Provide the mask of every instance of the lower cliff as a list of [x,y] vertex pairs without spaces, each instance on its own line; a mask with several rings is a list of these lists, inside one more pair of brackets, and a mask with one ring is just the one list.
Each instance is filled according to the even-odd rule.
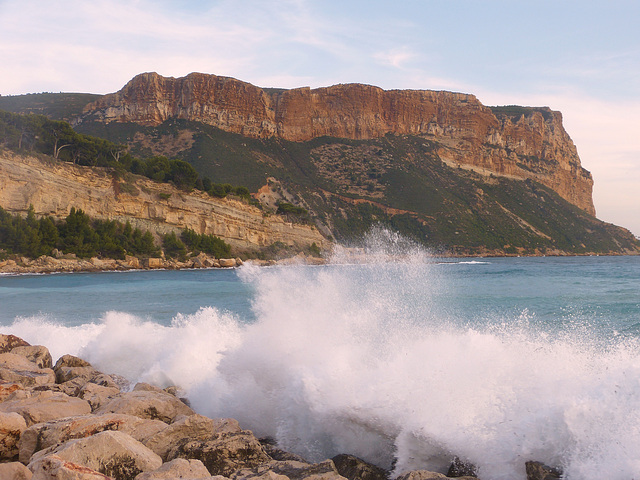
[[315,227],[287,222],[278,215],[265,216],[261,210],[238,200],[230,199],[216,199],[197,191],[189,193],[181,191],[166,183],[157,183],[142,177],[129,174],[119,178],[104,169],[78,166],[44,157],[24,156],[0,149],[0,206],[9,212],[25,213],[31,204],[38,215],[48,215],[58,219],[66,217],[72,207],[80,208],[92,218],[128,221],[135,227],[161,234],[189,228],[199,233],[212,234],[221,238],[235,248],[241,250],[256,250],[278,242],[298,248],[306,248],[314,243],[321,248],[327,246],[328,242]]

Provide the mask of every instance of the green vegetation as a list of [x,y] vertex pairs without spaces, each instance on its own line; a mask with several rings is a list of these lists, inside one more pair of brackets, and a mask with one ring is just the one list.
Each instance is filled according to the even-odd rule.
[[189,250],[196,254],[202,252],[215,256],[217,258],[227,258],[231,256],[231,250],[228,244],[218,237],[212,235],[202,234],[198,234],[192,230],[186,228],[181,234],[180,238]]
[[489,107],[495,116],[503,116],[510,117],[512,121],[518,121],[523,114],[526,118],[530,116],[535,112],[538,112],[542,114],[543,118],[547,121],[551,121],[553,118],[553,114],[550,109],[538,107],[529,107],[514,105],[510,105],[506,106],[497,106]]
[[36,94],[31,94],[11,96],[0,96],[0,109],[13,113],[30,114],[39,114],[55,120],[63,120],[69,122],[79,115],[87,104],[96,100],[102,96],[95,94],[71,93],[38,93]]
[[[55,159],[80,165],[112,168],[119,174],[129,172],[145,176],[157,182],[169,182],[182,190],[189,191],[195,188],[207,192],[212,196],[223,198],[230,194],[250,200],[250,192],[248,187],[214,183],[207,177],[201,177],[190,163],[181,159],[169,159],[163,156],[154,156],[147,158],[137,158],[128,153],[125,145],[100,138],[75,132],[67,122],[52,120],[42,115],[23,115],[0,111],[0,146],[19,152],[23,151],[51,155]],[[121,184],[122,191],[135,195],[139,193],[135,187]]]
[[78,257],[83,258],[98,256],[120,259],[126,254],[144,256],[156,256],[160,253],[149,230],[143,233],[139,228],[133,229],[130,223],[123,224],[119,222],[106,220],[92,220],[82,210],[73,208],[64,221],[56,221],[47,216],[37,219],[33,209],[29,209],[26,218],[10,214],[0,207],[0,247],[5,253],[23,255],[33,258],[43,255],[51,255],[54,248],[66,254],[74,254]]

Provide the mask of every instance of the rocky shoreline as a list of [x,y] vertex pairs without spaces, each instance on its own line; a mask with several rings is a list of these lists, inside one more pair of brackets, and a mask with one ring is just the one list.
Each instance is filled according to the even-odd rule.
[[[260,439],[230,418],[214,419],[197,414],[177,386],[162,389],[145,383],[131,385],[126,378],[101,372],[80,358],[66,354],[53,363],[49,350],[43,346],[33,346],[17,336],[0,334],[0,478],[4,480],[227,480],[388,480],[422,480],[456,478],[470,480],[477,478],[474,467],[454,459],[447,474],[425,471],[389,472],[346,453],[315,464],[281,449],[271,439]],[[528,480],[559,480],[561,473],[538,462],[528,462],[522,466]]]
[[[103,259],[95,257],[88,259],[77,258],[71,254],[58,257],[48,256],[42,256],[35,259],[30,259],[26,257],[15,257],[0,262],[0,274],[38,274],[84,272],[151,270],[164,269],[168,270],[214,268],[231,268],[243,265],[244,261],[240,258],[219,259],[202,253],[185,261],[162,258],[140,258],[127,255],[123,260],[113,259]],[[253,259],[248,262],[261,266],[291,263],[300,261],[310,264],[319,264],[324,263],[323,259],[299,254],[298,256],[277,261],[273,260],[261,260]]]

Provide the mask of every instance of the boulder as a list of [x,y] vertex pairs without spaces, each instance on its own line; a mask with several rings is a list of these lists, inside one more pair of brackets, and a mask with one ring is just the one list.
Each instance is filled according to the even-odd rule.
[[418,470],[414,471],[406,472],[396,478],[396,480],[432,480],[447,479],[446,475],[439,473],[434,472],[425,470]]
[[120,394],[120,389],[116,387],[103,386],[95,383],[86,383],[79,391],[77,395],[80,398],[88,401],[93,412],[103,404]]
[[44,423],[32,425],[23,432],[19,444],[19,460],[24,463],[28,463],[34,453],[73,439],[84,438],[105,431],[120,431],[129,435],[137,441],[143,441],[166,427],[166,423],[156,420],[146,420],[134,416],[119,414],[108,414],[104,415],[86,415],[59,419]]
[[33,475],[30,480],[114,480],[113,478],[100,473],[88,467],[64,460],[54,454],[41,459],[37,462],[30,465],[30,474],[33,470]]
[[0,403],[4,401],[8,398],[12,396],[16,391],[20,390],[24,390],[24,386],[20,384],[16,383],[0,383]]
[[181,415],[192,415],[196,413],[184,403],[174,396],[158,389],[158,391],[142,390],[135,390],[131,392],[121,394],[109,400],[95,411],[96,414],[113,413],[122,413],[137,416],[141,418],[156,419],[170,423],[177,417]]
[[10,335],[0,334],[0,354],[9,352],[15,348],[21,346],[30,346],[30,344],[24,340],[14,335],[8,334]]
[[540,462],[532,461],[528,461],[525,465],[526,468],[527,480],[557,480],[561,478],[562,472],[558,469],[551,467]]
[[155,471],[142,473],[135,477],[135,480],[164,480],[187,479],[194,480],[205,479],[209,480],[211,477],[205,466],[198,460],[193,459],[189,460],[178,458],[164,464]]
[[347,480],[339,474],[331,460],[327,460],[323,462],[312,464],[294,461],[274,461],[252,468],[245,468],[236,473],[233,477],[234,480],[257,480],[258,478],[280,480],[284,479],[297,480]]
[[453,461],[449,468],[447,473],[447,477],[453,478],[466,477],[477,477],[477,467],[471,463],[462,461],[459,457],[456,456]]
[[377,466],[370,464],[359,458],[351,455],[341,454],[332,458],[337,471],[340,475],[350,480],[387,480],[389,476],[389,472]]
[[235,267],[236,265],[236,260],[232,258],[233,259],[219,259],[219,263],[220,267],[225,268]]
[[10,463],[0,463],[0,479],[13,480],[30,480],[32,477],[32,473],[26,466],[19,462],[12,462]]
[[119,480],[133,480],[139,473],[156,470],[162,465],[162,460],[153,452],[127,434],[117,431],[105,431],[88,437],[68,441],[64,443],[39,452],[33,455],[29,466],[33,472],[36,465],[51,454],[56,455],[62,460],[87,467],[105,475],[113,477]]
[[21,434],[27,427],[25,420],[20,414],[13,412],[10,413],[0,412],[0,460],[12,460],[18,456],[18,444]]
[[13,348],[10,353],[20,355],[26,358],[40,368],[46,368],[48,369],[52,368],[52,358],[48,349],[43,346],[37,345],[35,346],[21,346]]
[[59,358],[56,363],[54,367],[53,366],[54,371],[62,367],[91,367],[90,363],[78,357],[72,355],[66,354]]
[[91,408],[88,402],[84,400],[66,395],[60,392],[46,391],[41,392],[35,392],[26,398],[10,398],[0,404],[0,412],[15,412],[21,415],[25,420],[28,426],[35,424],[66,417],[87,414],[91,412]]
[[201,415],[195,414],[195,415],[180,417],[173,423],[149,438],[143,442],[145,445],[166,461],[171,452],[175,452],[172,458],[175,458],[176,454],[185,443],[196,440],[207,440],[215,437],[215,435],[223,433],[235,433],[242,432],[236,420],[230,419],[220,419],[214,420]]
[[197,459],[201,461],[212,475],[220,475],[228,477],[239,470],[247,468],[254,468],[271,460],[264,450],[257,438],[249,431],[242,431],[238,432],[220,433],[207,440],[190,440],[169,452],[167,459],[171,460],[177,458]]
[[49,383],[54,383],[55,377],[53,370],[47,368],[43,369],[23,356],[12,353],[2,353],[0,356],[0,382],[7,383],[18,383],[26,387],[32,387]]

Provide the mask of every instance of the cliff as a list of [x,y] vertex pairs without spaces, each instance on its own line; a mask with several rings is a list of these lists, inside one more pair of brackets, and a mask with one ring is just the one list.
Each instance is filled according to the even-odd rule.
[[185,193],[168,184],[160,184],[139,176],[129,174],[124,178],[115,178],[103,169],[79,166],[52,160],[45,160],[31,156],[22,156],[0,149],[0,204],[6,211],[24,213],[33,204],[36,214],[62,218],[67,216],[71,207],[80,208],[92,218],[123,221],[130,221],[133,226],[159,233],[164,233],[189,228],[199,233],[214,234],[236,248],[253,250],[279,242],[292,246],[307,247],[314,243],[320,247],[326,245],[326,240],[311,226],[288,223],[282,217],[275,215],[267,217],[257,208],[232,199],[215,199],[201,192]]
[[373,86],[357,84],[337,85],[319,89],[299,88],[290,90],[264,89],[232,78],[196,73],[181,78],[163,77],[155,73],[145,73],[137,76],[118,92],[106,95],[87,105],[79,121],[132,122],[147,126],[157,126],[170,119],[181,119],[204,123],[225,131],[255,138],[277,138],[298,143],[325,136],[359,140],[381,138],[388,134],[420,136],[436,143],[438,157],[450,166],[468,169],[485,176],[497,176],[520,180],[531,179],[551,188],[563,198],[595,216],[592,194],[593,181],[589,172],[582,168],[575,146],[562,126],[562,115],[547,108],[490,108],[483,105],[472,95],[439,91],[417,90],[385,90]]

